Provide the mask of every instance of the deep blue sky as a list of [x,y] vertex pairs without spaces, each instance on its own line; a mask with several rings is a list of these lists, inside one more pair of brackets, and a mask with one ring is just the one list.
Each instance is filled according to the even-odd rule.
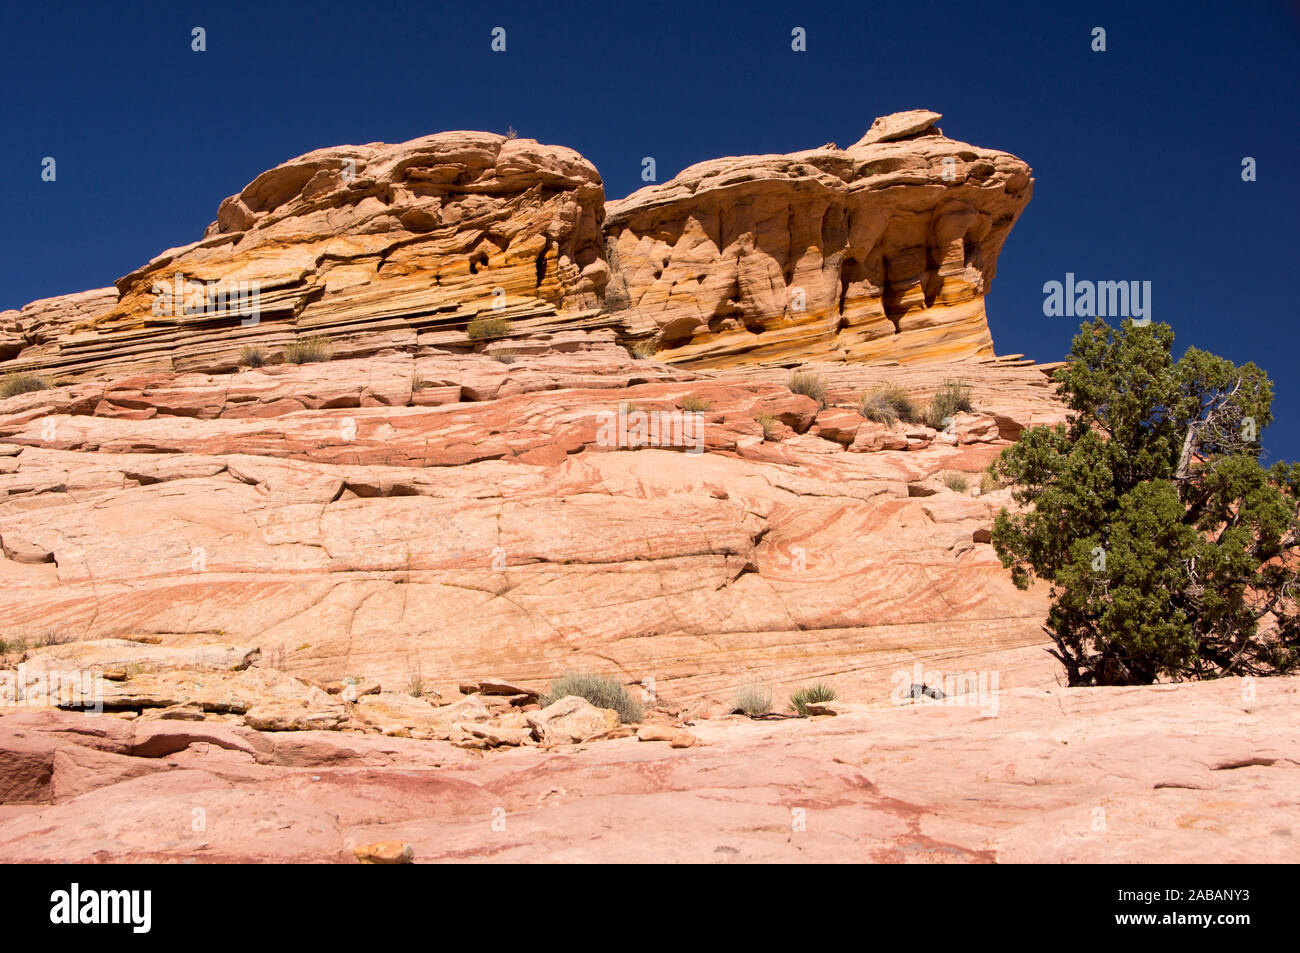
[[[323,145],[403,140],[449,128],[506,131],[575,148],[597,164],[612,199],[638,187],[642,156],[656,156],[661,181],[699,159],[855,142],[876,115],[919,106],[941,111],[948,136],[1017,153],[1035,168],[1036,194],[1004,249],[988,306],[997,350],[1051,361],[1064,356],[1078,321],[1042,316],[1043,283],[1072,272],[1081,278],[1152,280],[1154,316],[1175,326],[1178,351],[1190,344],[1266,368],[1276,385],[1275,423],[1263,436],[1271,459],[1300,459],[1300,384],[1296,380],[1297,229],[1300,225],[1300,13],[1294,1],[1224,3],[1217,13],[1189,3],[904,3],[394,3],[372,2],[254,3],[29,3],[5,2],[0,30],[1,310],[36,298],[107,285],[166,248],[198,239],[221,201],[266,168]],[[793,26],[807,28],[809,52],[790,51]],[[39,180],[43,156],[57,158],[58,182]],[[1241,182],[1243,156],[1258,159],[1258,182]],[[207,53],[189,49],[193,26],[207,28]],[[490,30],[507,28],[507,52],[490,51]],[[1107,29],[1107,53],[1089,49],[1094,26]]]

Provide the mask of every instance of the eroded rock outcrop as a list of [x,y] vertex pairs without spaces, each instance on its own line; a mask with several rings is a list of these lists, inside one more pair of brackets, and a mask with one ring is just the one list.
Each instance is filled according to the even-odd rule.
[[1003,242],[1032,194],[1031,169],[1017,157],[945,138],[934,125],[938,113],[915,111],[880,118],[859,142],[844,150],[831,146],[795,153],[710,160],[690,167],[667,183],[649,186],[607,206],[606,227],[614,276],[610,297],[625,295],[635,330],[656,333],[667,359],[711,366],[794,360],[953,360],[994,355],[983,303]]
[[[392,355],[211,374],[156,375],[51,388],[0,401],[0,601],[8,638],[36,643],[49,629],[76,640],[148,636],[159,645],[117,640],[68,662],[123,670],[134,658],[171,668],[191,661],[201,633],[225,632],[231,666],[257,650],[293,675],[334,683],[349,675],[399,685],[411,667],[447,697],[486,671],[536,690],[571,666],[617,671],[632,684],[651,677],[665,697],[728,699],[742,670],[782,686],[808,676],[851,671],[867,698],[891,669],[927,653],[963,656],[1040,684],[1053,674],[1040,628],[1046,594],[1015,589],[987,542],[987,530],[1008,492],[979,488],[979,473],[1026,424],[1054,422],[1063,412],[1042,369],[1006,363],[968,366],[975,412],[957,416],[949,433],[865,421],[855,410],[857,398],[880,382],[894,381],[923,401],[953,372],[949,366],[825,365],[828,408],[788,389],[789,372],[761,368],[706,373],[629,357],[608,332],[524,340],[510,364],[483,354]],[[214,680],[206,685],[236,711],[265,699]],[[946,473],[961,473],[970,486],[959,493],[942,482]],[[679,427],[689,403],[700,429]]]
[[395,145],[341,146],[308,153],[265,172],[221,205],[200,241],[165,251],[109,288],[46,299],[0,315],[0,368],[33,369],[68,383],[132,374],[233,371],[247,347],[257,347],[273,362],[304,337],[323,335],[341,357],[470,347],[465,330],[477,316],[507,317],[515,334],[608,330],[622,342],[654,338],[662,360],[712,366],[805,360],[943,361],[994,356],[982,303],[1003,242],[1033,191],[1029,167],[1016,157],[945,138],[934,124],[939,114],[916,110],[879,118],[858,144],[795,153],[711,160],[608,205],[597,169],[571,149],[481,132],[446,132]]
[[528,330],[530,318],[553,331],[576,321],[600,303],[606,281],[601,226],[604,193],[599,173],[571,149],[481,132],[446,132],[396,145],[348,146],[318,150],[270,169],[223,203],[200,241],[165,252],[117,282],[116,297],[102,291],[44,301],[0,316],[0,356],[72,381],[106,373],[234,369],[244,346],[261,345],[277,360],[285,345],[306,334],[324,334],[344,356],[465,341],[464,329],[478,313],[511,318]]
[[[69,713],[31,712],[0,717],[0,858],[6,862],[364,862],[377,842],[394,842],[383,854],[417,862],[550,862],[1222,863],[1291,861],[1300,812],[1294,792],[1300,770],[1297,718],[1300,677],[1140,687],[1003,691],[996,716],[973,704],[938,702],[846,707],[837,717],[791,722],[724,717],[653,735],[699,736],[699,743],[645,743],[634,737],[600,741],[559,755],[538,745],[486,757],[446,743],[337,732],[232,732],[238,748],[199,740],[165,757],[140,755],[129,723]],[[196,805],[204,808],[207,824],[197,831],[190,821]],[[807,822],[792,828],[792,808]]]

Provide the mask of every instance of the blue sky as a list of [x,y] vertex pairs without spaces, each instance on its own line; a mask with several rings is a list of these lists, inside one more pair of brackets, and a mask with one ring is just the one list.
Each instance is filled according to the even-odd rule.
[[[198,239],[222,200],[268,167],[315,148],[346,143],[399,141],[447,129],[507,130],[579,150],[599,167],[613,199],[638,187],[642,156],[655,156],[661,181],[700,159],[855,142],[877,115],[918,106],[938,110],[948,136],[1014,152],[1035,167],[1036,195],[1004,248],[988,305],[997,350],[1051,361],[1065,355],[1078,320],[1043,316],[1043,284],[1072,272],[1080,279],[1152,281],[1153,318],[1173,324],[1179,351],[1190,344],[1266,368],[1276,385],[1275,424],[1262,436],[1270,459],[1300,459],[1295,240],[1300,208],[1300,7],[1294,2],[1223,3],[1218,11],[1184,3],[1029,4],[557,3],[182,3],[5,3],[0,31],[0,175],[4,200],[0,228],[0,308],[113,282],[164,249]],[[808,52],[789,49],[794,26],[807,29]],[[491,52],[491,29],[506,27],[507,52]],[[57,182],[40,181],[44,156],[57,159]],[[194,25],[207,31],[207,52],[190,50]],[[1240,179],[1245,155],[1257,159],[1257,182]],[[1091,30],[1107,30],[1107,52],[1091,51]]]

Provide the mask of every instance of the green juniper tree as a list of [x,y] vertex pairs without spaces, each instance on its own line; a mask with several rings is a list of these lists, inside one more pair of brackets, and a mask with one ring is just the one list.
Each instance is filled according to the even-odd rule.
[[1297,612],[1300,572],[1300,465],[1260,466],[1258,435],[1271,421],[1272,385],[1262,370],[1191,348],[1177,362],[1172,359],[1173,330],[1166,324],[1110,326],[1099,320],[1084,324],[1074,340],[1069,362],[1054,375],[1070,413],[1067,423],[1030,429],[991,466],[997,480],[1011,487],[1020,512],[1001,512],[991,538],[1001,561],[1022,589],[1036,576],[1052,583],[1052,603],[1046,627],[1071,685],[1149,684],[1155,681],[1286,672],[1300,665],[1300,617]]

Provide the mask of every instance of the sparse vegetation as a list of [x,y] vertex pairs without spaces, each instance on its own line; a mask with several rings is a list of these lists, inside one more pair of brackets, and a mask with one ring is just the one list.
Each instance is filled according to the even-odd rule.
[[68,643],[72,641],[72,636],[68,633],[61,630],[49,629],[36,638],[34,645],[36,647],[45,647],[64,644]]
[[[425,694],[426,686],[422,673],[422,668],[418,658],[414,663],[407,666],[405,687],[408,694],[420,699]],[[356,684],[355,680],[352,684]]]
[[825,405],[827,386],[824,378],[817,373],[799,371],[792,374],[788,387],[794,393],[809,397],[821,405]]
[[509,126],[505,135],[506,140],[513,140],[517,138],[518,134],[513,126]]
[[291,342],[285,346],[285,360],[292,364],[303,364],[328,361],[332,357],[333,348],[328,339],[322,335],[311,335]]
[[882,384],[860,399],[858,411],[865,418],[891,427],[898,422],[915,422],[917,418],[917,409],[915,403],[903,388],[896,384]]
[[759,413],[755,418],[756,422],[762,427],[765,439],[773,439],[777,432],[778,420],[775,416],[769,413]]
[[993,492],[1001,488],[1001,484],[991,467],[983,472],[980,479],[980,493],[985,494]]
[[808,715],[808,704],[833,701],[837,697],[834,689],[824,683],[816,683],[816,684],[799,689],[790,696],[790,708],[797,714],[804,717]]
[[501,349],[490,352],[491,358],[499,363],[509,365],[515,363],[518,358],[518,352],[513,349]]
[[415,392],[426,388],[432,385],[418,374],[414,374],[412,377],[411,384],[412,391]]
[[48,385],[45,380],[35,373],[23,371],[7,371],[0,381],[0,399],[47,389]]
[[593,673],[568,673],[551,681],[547,695],[540,699],[540,704],[545,707],[564,697],[572,695],[584,698],[595,707],[611,709],[617,712],[622,723],[639,722],[643,715],[642,705],[631,696],[624,686],[614,678]]
[[733,701],[734,708],[751,717],[766,714],[772,711],[773,697],[771,687],[754,684],[750,684],[737,689]]
[[969,477],[964,473],[953,471],[949,471],[942,474],[941,481],[951,490],[958,493],[966,493],[969,489]]
[[251,368],[259,368],[264,366],[267,361],[266,355],[262,348],[254,346],[247,346],[241,349],[240,362],[241,365]]
[[712,405],[710,401],[695,395],[690,395],[683,398],[681,404],[683,410],[691,413],[708,411]]
[[972,410],[973,406],[971,399],[972,389],[970,385],[960,380],[945,380],[939,390],[927,405],[924,415],[924,424],[935,430],[943,430],[946,421],[957,413]]
[[15,653],[21,653],[27,650],[28,644],[25,638],[17,638],[8,640],[0,639],[0,654]]
[[472,319],[467,326],[467,335],[471,341],[484,341],[498,339],[508,336],[510,330],[510,321],[504,317],[485,315],[479,315]]
[[660,348],[660,344],[656,338],[649,339],[635,342],[630,349],[633,356],[639,359],[648,359],[657,354]]

